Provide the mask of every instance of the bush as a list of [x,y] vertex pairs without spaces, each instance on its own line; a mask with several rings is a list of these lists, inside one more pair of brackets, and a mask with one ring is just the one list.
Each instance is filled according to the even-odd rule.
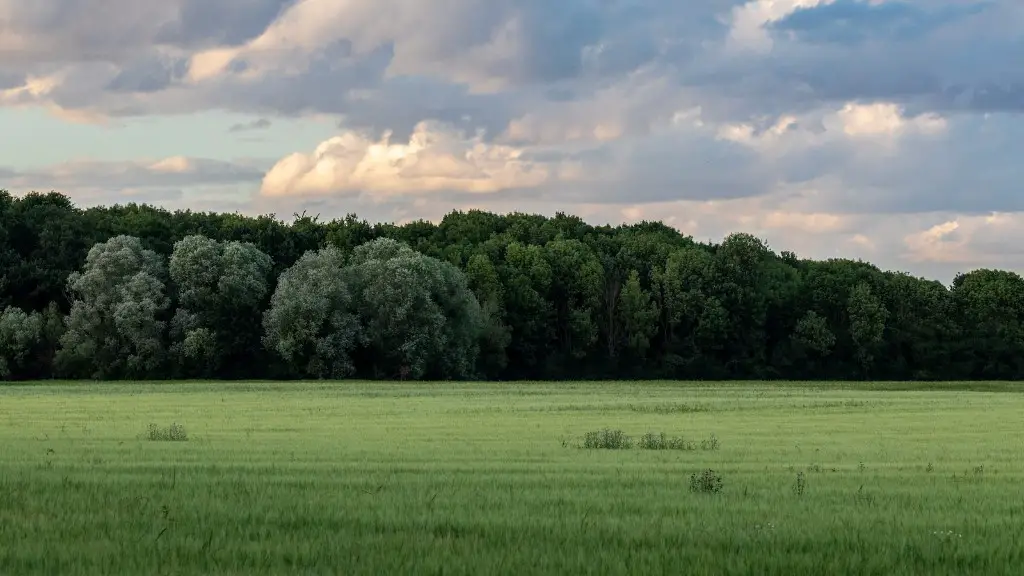
[[721,476],[712,469],[706,469],[699,475],[695,473],[691,475],[690,482],[690,492],[711,494],[720,492],[723,487],[723,481]]
[[187,441],[188,437],[184,426],[176,423],[171,424],[169,427],[159,427],[155,424],[151,423],[148,428],[146,439],[150,441]]
[[628,449],[632,448],[633,440],[621,430],[617,430],[603,429],[604,430],[590,432],[586,433],[583,440],[583,448],[588,449]]
[[652,450],[685,450],[687,451],[696,450],[696,445],[692,442],[687,441],[681,437],[668,437],[665,433],[656,434],[649,432],[640,438],[638,445],[639,449]]

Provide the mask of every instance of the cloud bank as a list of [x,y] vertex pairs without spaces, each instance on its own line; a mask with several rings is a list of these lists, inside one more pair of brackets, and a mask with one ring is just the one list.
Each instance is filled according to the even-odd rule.
[[232,133],[260,130],[306,114],[334,117],[338,134],[322,142],[293,142],[292,153],[257,161],[190,158],[126,159],[121,163],[74,163],[28,170],[10,166],[1,186],[15,190],[33,186],[121,199],[125,190],[158,190],[163,203],[176,206],[196,197],[165,192],[247,187],[246,210],[291,213],[308,205],[330,216],[352,211],[379,219],[435,218],[454,208],[575,212],[597,222],[660,219],[705,239],[741,229],[763,235],[777,248],[817,257],[852,256],[947,279],[953,270],[982,266],[1024,267],[1015,229],[1024,221],[1024,196],[1020,189],[1024,99],[1024,4],[1011,0],[643,0],[433,0],[253,0],[138,2],[123,0],[0,0],[0,107],[43,107],[76,122],[221,110],[252,115],[253,121],[232,126]]

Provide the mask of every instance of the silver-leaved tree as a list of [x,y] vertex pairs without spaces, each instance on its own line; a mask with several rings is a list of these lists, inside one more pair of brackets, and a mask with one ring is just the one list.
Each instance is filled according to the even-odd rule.
[[71,311],[66,320],[66,331],[61,338],[56,361],[64,375],[99,379],[116,378],[158,378],[165,356],[165,323],[159,319],[170,303],[165,291],[166,272],[162,258],[154,252],[144,248],[139,238],[122,235],[94,245],[89,251],[81,271],[72,273],[68,278],[67,285],[72,301]]
[[[416,252],[407,245],[391,239],[382,238],[365,243],[354,250],[348,268],[353,288],[353,300],[362,324],[360,341],[372,363],[372,375],[376,377],[397,377],[418,379],[428,375],[441,378],[462,378],[472,376],[475,369],[483,326],[481,307],[469,287],[464,273],[451,264]],[[397,367],[399,374],[386,373],[392,367]]]
[[432,377],[457,378],[474,375],[483,325],[481,309],[462,272],[454,265],[420,254],[401,242],[380,238],[357,247],[347,262],[341,251],[331,247],[306,254],[282,275],[264,318],[265,346],[280,355],[297,373],[320,378],[339,378],[360,370],[374,377],[413,378]]
[[354,369],[351,354],[356,345],[359,332],[359,319],[354,313],[350,289],[346,276],[344,255],[335,247],[327,247],[320,250],[307,252],[291,267],[281,274],[269,308],[263,316],[264,334],[263,342],[268,349],[280,355],[297,374],[319,378],[340,378],[351,374]]

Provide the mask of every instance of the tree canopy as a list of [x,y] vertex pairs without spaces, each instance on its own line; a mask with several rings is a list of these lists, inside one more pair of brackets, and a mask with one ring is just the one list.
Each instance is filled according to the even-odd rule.
[[136,204],[82,209],[58,193],[14,196],[0,190],[0,378],[233,378],[588,379],[592,378],[763,379],[1015,379],[1024,376],[1024,279],[1014,272],[983,269],[959,274],[950,286],[848,259],[810,260],[775,251],[749,234],[733,234],[718,244],[700,243],[659,222],[593,227],[575,216],[452,212],[439,223],[371,224],[352,215],[327,222],[304,214],[286,222],[276,217],[166,210]]

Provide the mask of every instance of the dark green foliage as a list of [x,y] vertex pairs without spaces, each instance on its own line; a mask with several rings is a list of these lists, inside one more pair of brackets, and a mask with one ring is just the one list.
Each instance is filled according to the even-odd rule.
[[160,427],[154,423],[150,423],[145,438],[150,441],[172,441],[179,442],[188,440],[188,436],[184,426],[176,423],[171,424],[169,427]]
[[[271,215],[257,217],[167,210],[137,205],[79,209],[57,192],[16,197],[0,190],[0,309],[20,310],[35,320],[7,319],[8,378],[89,377],[318,378],[348,374],[368,378],[599,379],[669,379],[988,380],[1024,378],[1024,278],[1008,271],[978,270],[958,276],[950,286],[850,260],[805,261],[788,252],[777,254],[753,235],[733,234],[717,245],[700,244],[660,223],[594,227],[573,216],[450,212],[439,224],[417,221],[402,226],[362,222],[352,215],[329,221],[298,214],[289,224]],[[311,361],[335,356],[311,349],[325,334],[309,334],[302,354],[288,359],[267,350],[263,320],[283,273],[308,252],[336,248],[353,314],[362,326],[341,368]],[[169,303],[154,297],[161,290],[116,273],[109,286],[120,286],[117,306],[103,304],[108,285],[88,295],[68,285],[71,274],[83,272],[89,250],[120,235],[139,240],[135,251],[157,255],[150,281],[162,283]],[[146,311],[146,324],[112,322],[113,309],[127,318]],[[61,321],[77,300],[80,306],[68,335]],[[42,334],[29,338],[22,327],[36,328],[35,313],[44,314]]]
[[696,450],[696,444],[681,437],[670,437],[663,433],[656,434],[648,432],[639,440],[638,447],[645,450],[682,450],[689,451]]
[[587,449],[609,449],[613,450],[628,449],[633,448],[633,440],[621,430],[601,429],[603,430],[589,432],[585,434],[583,439],[582,448]]
[[715,494],[721,492],[723,488],[723,480],[720,474],[711,469],[706,469],[699,474],[695,473],[691,475],[690,479],[689,486],[691,492],[708,494]]

